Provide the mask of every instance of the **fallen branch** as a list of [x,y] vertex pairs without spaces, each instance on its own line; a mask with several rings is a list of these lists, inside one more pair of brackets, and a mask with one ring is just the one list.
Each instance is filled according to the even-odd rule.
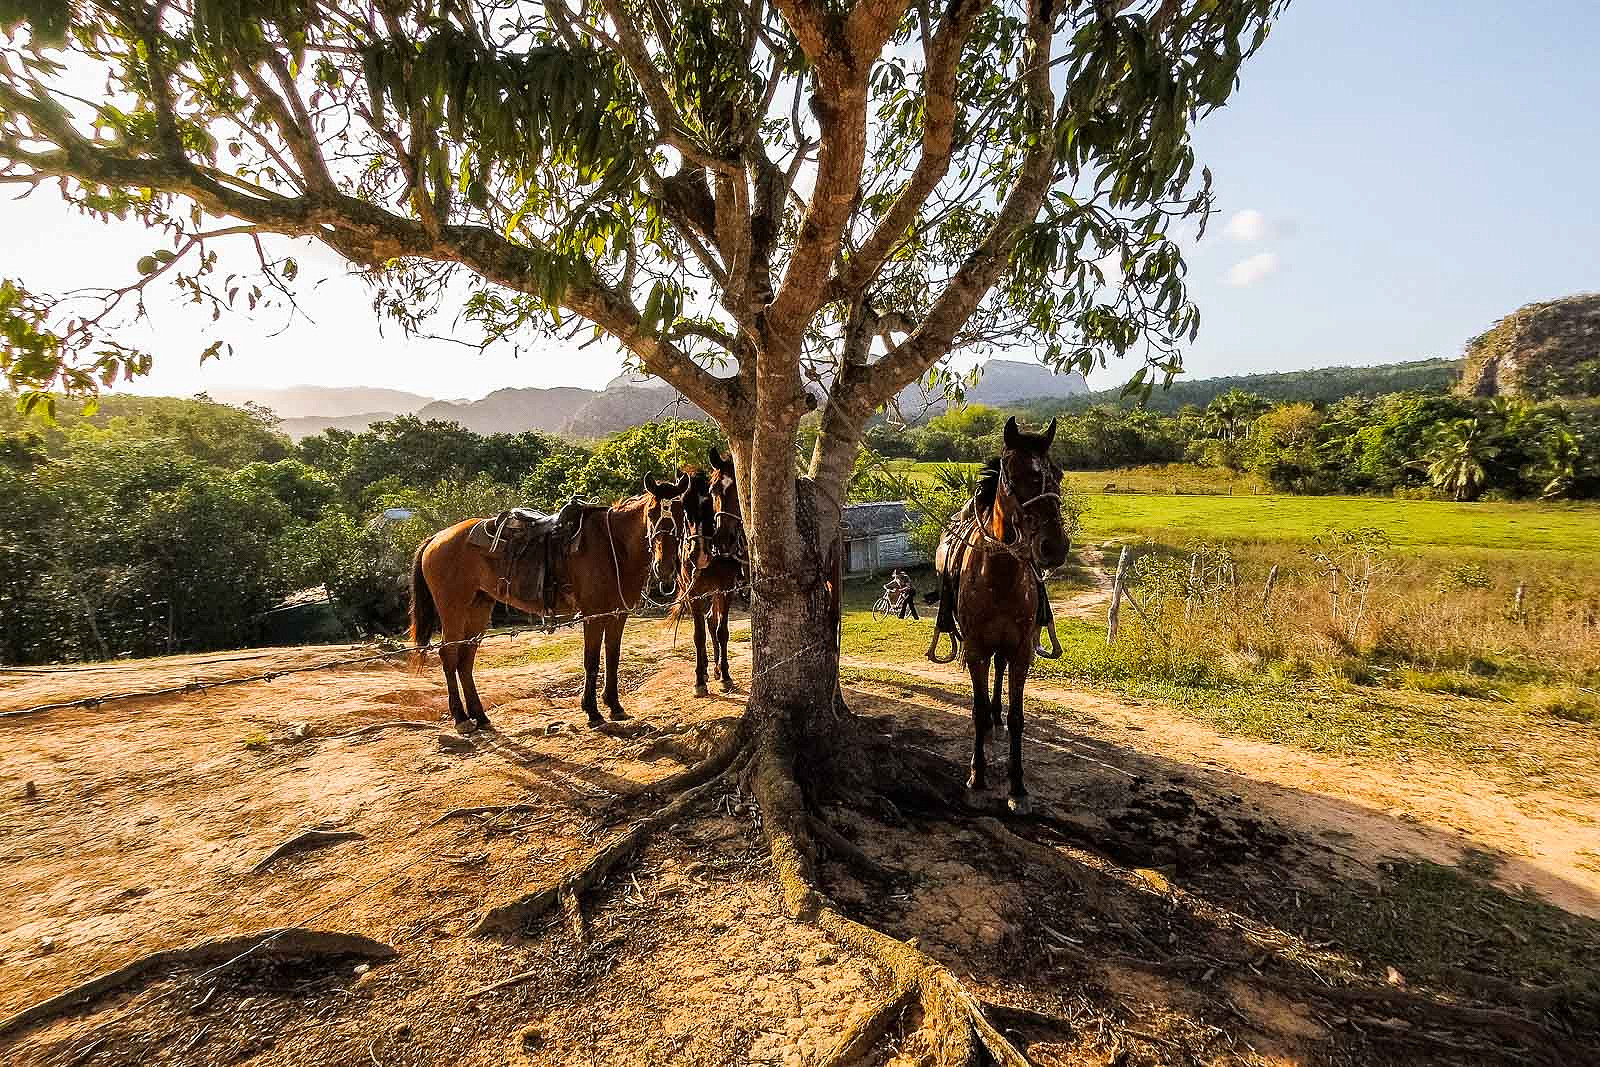
[[508,814],[531,812],[538,810],[536,805],[521,802],[501,805],[486,805],[463,807],[449,810],[428,824],[429,829],[447,821],[458,818],[468,818],[476,815],[491,814],[498,816]]
[[559,902],[563,893],[571,893],[575,898],[590,889],[631,856],[656,832],[675,822],[699,801],[723,784],[730,775],[737,773],[743,761],[730,757],[730,761],[715,778],[685,792],[661,809],[613,837],[558,880],[544,885],[532,892],[492,908],[485,912],[471,932],[476,935],[507,932],[531,922]]
[[0,1038],[130,985],[154,971],[185,967],[199,967],[227,962],[255,950],[274,958],[354,956],[379,961],[390,959],[398,955],[393,947],[357,934],[292,927],[208,941],[182,948],[158,950],[31,1006],[0,1023]]
[[481,987],[466,994],[468,999],[504,989],[512,986],[541,976],[546,973],[546,969],[540,968],[517,973],[498,981]]
[[365,839],[365,834],[353,831],[328,831],[316,829],[308,829],[290,838],[275,848],[251,869],[251,874],[260,874],[278,860],[290,855],[297,854],[349,840]]
[[365,736],[388,729],[403,729],[407,730],[424,729],[435,729],[439,728],[439,723],[408,720],[395,720],[369,724],[352,731],[336,735],[333,739],[345,739]]

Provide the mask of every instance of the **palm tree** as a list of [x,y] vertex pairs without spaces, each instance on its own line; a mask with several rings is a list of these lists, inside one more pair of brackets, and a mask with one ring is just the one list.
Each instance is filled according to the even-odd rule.
[[1438,433],[1429,457],[1428,474],[1432,485],[1449,493],[1455,501],[1474,501],[1487,482],[1489,465],[1500,453],[1500,447],[1493,443],[1494,430],[1481,419],[1474,417],[1447,424]]
[[1243,434],[1258,416],[1271,406],[1263,397],[1237,389],[1233,389],[1212,399],[1204,411],[1202,425],[1208,435],[1230,442]]

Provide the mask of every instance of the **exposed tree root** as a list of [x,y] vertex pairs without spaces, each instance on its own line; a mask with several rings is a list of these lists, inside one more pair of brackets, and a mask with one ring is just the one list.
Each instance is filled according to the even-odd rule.
[[158,950],[29,1007],[0,1023],[0,1038],[48,1019],[130,985],[153,972],[181,967],[200,967],[228,962],[254,949],[264,958],[293,958],[355,956],[371,960],[386,960],[398,955],[393,947],[357,934],[292,927],[203,942],[183,948]]
[[328,831],[316,829],[307,829],[283,842],[275,848],[252,868],[251,874],[261,874],[280,859],[345,841],[365,839],[365,834],[353,831]]
[[822,1061],[822,1067],[847,1067],[864,1059],[896,1023],[915,1005],[920,990],[915,985],[907,985],[899,989],[862,1017],[842,1035],[830,1053]]
[[981,817],[970,821],[971,825],[994,842],[1027,859],[1046,867],[1053,873],[1063,875],[1083,894],[1090,909],[1103,918],[1114,922],[1137,939],[1152,952],[1161,952],[1138,925],[1127,916],[1107,887],[1107,879],[1098,872],[1091,871],[1071,862],[1053,847],[1033,841],[1015,833],[999,820],[992,817]]
[[742,725],[727,729],[724,736],[704,759],[684,769],[659,780],[643,784],[634,789],[619,793],[619,799],[628,800],[649,796],[664,796],[679,793],[720,775],[736,758],[744,747],[746,735]]
[[[889,971],[895,992],[889,999],[897,1001],[903,992],[922,1007],[923,1027],[938,1064],[945,1065],[977,1063],[984,1053],[1003,1067],[1025,1067],[1030,1061],[985,1017],[980,1004],[947,969],[914,946],[845,917],[821,890],[815,873],[815,849],[810,834],[811,820],[795,773],[794,756],[775,730],[765,737],[757,754],[751,784],[763,814],[763,825],[785,909],[792,918],[812,923],[840,943],[875,960]],[[842,1039],[842,1045],[858,1046],[864,1038],[859,1025]]]
[[562,900],[563,894],[571,894],[575,900],[602,880],[614,869],[629,858],[658,831],[674,823],[695,805],[740,770],[744,761],[736,747],[728,756],[721,773],[682,793],[670,803],[608,840],[557,881],[549,883],[530,893],[486,910],[471,932],[477,935],[508,932],[533,921]]
[[346,739],[366,736],[389,729],[417,730],[422,729],[438,729],[440,724],[436,722],[428,722],[409,720],[394,720],[369,724],[352,731],[340,734],[334,735],[334,739]]
[[877,881],[887,882],[894,880],[894,873],[875,861],[853,842],[846,838],[819,816],[809,816],[809,825],[814,835],[827,850],[858,871]]

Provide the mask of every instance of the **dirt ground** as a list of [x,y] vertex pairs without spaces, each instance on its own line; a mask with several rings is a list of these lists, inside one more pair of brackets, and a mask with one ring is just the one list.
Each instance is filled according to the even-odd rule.
[[[289,937],[250,953],[158,960],[136,979],[30,1022],[0,1025],[0,1059],[9,1064],[816,1064],[890,993],[878,969],[780,910],[756,809],[734,789],[702,806],[574,908],[504,937],[470,933],[484,909],[533,890],[649,808],[615,799],[703,757],[743,708],[739,694],[694,698],[692,643],[661,622],[632,622],[625,638],[623,699],[635,719],[599,733],[583,727],[572,636],[522,635],[484,648],[478,679],[497,729],[462,740],[450,730],[441,677],[383,662],[161,698],[1,719],[0,1019],[154,952],[290,926],[363,935],[395,950],[384,959],[349,951],[294,951]],[[1510,791],[1478,769],[1414,762],[1371,767],[1217,735],[1164,707],[1053,686],[1031,686],[1025,753],[1037,816],[1003,824],[999,792],[988,798],[997,819],[920,817],[879,798],[822,813],[870,863],[825,862],[827,888],[847,911],[943,961],[1038,1064],[1600,1062],[1588,989],[1568,990],[1575,969],[1600,957],[1600,848],[1600,778],[1559,796]],[[856,661],[851,666],[905,672],[849,686],[849,705],[902,743],[959,765],[970,750],[969,694],[957,674],[919,664]],[[0,675],[0,709],[334,660],[355,650],[323,648],[147,661],[106,672]],[[895,1019],[867,1062],[920,1063],[915,1017]],[[276,847],[308,828],[346,835],[263,864]],[[1338,998],[1330,988],[1368,982],[1386,995]],[[457,808],[510,804],[515,810],[441,817]],[[746,647],[735,642],[735,677],[748,679]],[[1003,734],[989,758],[1003,766]]]

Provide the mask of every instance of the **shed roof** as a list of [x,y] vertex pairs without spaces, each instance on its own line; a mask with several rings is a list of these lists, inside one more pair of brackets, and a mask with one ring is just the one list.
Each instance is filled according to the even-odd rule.
[[876,501],[847,505],[842,510],[841,525],[847,539],[905,532],[911,523],[911,514],[905,501]]

